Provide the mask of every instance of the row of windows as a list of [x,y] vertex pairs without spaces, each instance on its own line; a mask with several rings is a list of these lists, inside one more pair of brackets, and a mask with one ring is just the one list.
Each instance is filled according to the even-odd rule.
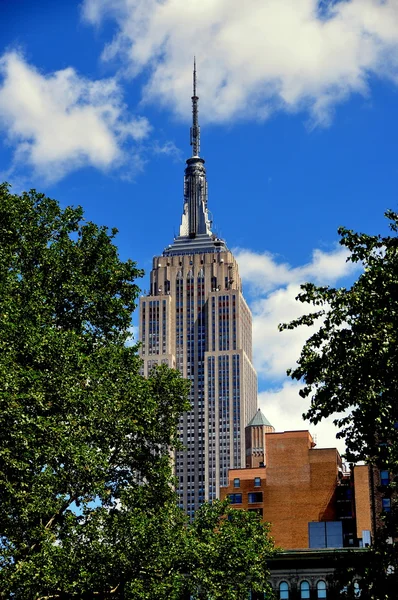
[[[325,580],[319,580],[316,585],[316,598],[321,600],[327,598],[327,586]],[[288,582],[282,581],[279,585],[279,600],[289,600],[290,594],[290,588]],[[304,580],[305,581],[301,581],[299,589],[300,593],[300,599],[307,600],[311,598],[310,591],[310,585],[308,581]],[[358,581],[354,581],[353,586],[354,598],[361,598],[361,591],[360,586]],[[344,588],[341,593],[347,592],[347,588]]]
[[[263,493],[261,492],[250,492],[252,493],[248,493],[248,503],[250,504],[259,503],[263,502]],[[236,493],[232,494],[229,494],[228,497],[230,501],[231,504],[241,504],[243,496],[242,493]]]
[[[316,583],[317,599],[323,599],[327,598],[327,594],[326,581],[321,580]],[[279,600],[289,600],[289,584],[283,580],[279,585]],[[306,600],[310,598],[310,585],[308,581],[302,581],[300,584],[300,599]]]
[[[254,480],[254,487],[260,487],[261,485],[261,478],[259,477],[255,477]],[[240,478],[234,478],[233,483],[233,487],[236,488],[240,488]]]

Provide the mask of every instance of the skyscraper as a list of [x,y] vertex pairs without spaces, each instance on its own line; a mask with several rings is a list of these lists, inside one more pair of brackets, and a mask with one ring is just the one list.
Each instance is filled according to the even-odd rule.
[[228,469],[246,466],[244,429],[257,411],[257,377],[252,364],[252,324],[251,313],[244,299],[237,263],[225,242],[214,234],[208,208],[208,192],[204,159],[200,157],[200,128],[198,122],[198,98],[196,94],[196,68],[194,68],[192,105],[193,117],[191,136],[192,156],[186,161],[183,212],[179,234],[161,255],[154,258],[150,279],[150,294],[140,299],[140,342],[145,375],[154,365],[164,363],[179,370],[192,384],[190,395],[191,410],[181,417],[179,431],[185,450],[176,452],[175,461],[175,473],[179,481],[177,490],[180,504],[190,516],[205,501],[218,497],[219,487],[228,483]]

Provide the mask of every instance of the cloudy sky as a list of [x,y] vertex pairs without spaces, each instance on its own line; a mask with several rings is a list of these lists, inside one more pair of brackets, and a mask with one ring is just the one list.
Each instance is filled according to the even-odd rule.
[[[340,225],[371,233],[387,231],[383,213],[388,208],[396,209],[398,128],[397,111],[398,71],[398,0],[85,0],[79,3],[72,0],[2,0],[0,26],[0,179],[9,181],[16,192],[33,186],[66,204],[82,204],[89,219],[119,228],[118,241],[122,258],[133,257],[148,273],[152,257],[170,243],[180,223],[184,161],[190,154],[189,139],[190,102],[193,55],[197,56],[202,148],[209,179],[209,203],[216,229],[236,253],[254,320],[255,361],[259,376],[260,406],[277,430],[307,428],[300,415],[307,408],[298,395],[299,386],[285,376],[286,369],[293,365],[310,330],[278,333],[277,324],[299,315],[302,308],[294,299],[303,281],[335,286],[350,285],[357,273],[347,264],[335,230]],[[334,427],[327,423],[311,428],[320,447],[336,445]]]

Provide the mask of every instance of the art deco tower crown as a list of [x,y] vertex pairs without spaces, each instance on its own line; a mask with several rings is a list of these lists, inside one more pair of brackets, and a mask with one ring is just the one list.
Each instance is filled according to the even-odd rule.
[[184,177],[184,201],[182,219],[178,236],[170,246],[164,250],[164,255],[173,255],[188,251],[198,251],[207,252],[216,251],[221,249],[226,250],[225,242],[214,235],[211,229],[212,225],[208,208],[208,188],[206,176],[205,161],[200,155],[200,129],[198,115],[198,97],[196,91],[196,65],[194,61],[192,108],[192,125],[190,129],[190,144],[192,148],[192,156],[187,159]]

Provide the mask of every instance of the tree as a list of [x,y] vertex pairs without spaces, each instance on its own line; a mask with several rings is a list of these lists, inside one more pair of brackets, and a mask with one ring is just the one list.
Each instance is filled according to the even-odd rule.
[[127,600],[180,600],[191,586],[196,594],[201,581],[216,599],[224,589],[226,598],[240,599],[246,589],[262,587],[266,571],[264,559],[272,546],[265,529],[251,513],[231,514],[224,504],[204,507],[192,525],[177,505],[169,451],[178,446],[177,425],[181,413],[189,408],[188,397],[190,383],[165,365],[153,370],[148,380],[141,376],[137,348],[127,346],[132,313],[139,290],[134,282],[142,273],[132,261],[120,261],[114,241],[117,232],[84,220],[82,208],[61,208],[57,202],[34,191],[15,196],[4,183],[0,190],[0,598],[22,600],[122,599]]
[[291,329],[304,325],[313,325],[317,319],[321,319],[319,330],[308,339],[297,362],[299,366],[287,372],[292,378],[305,382],[300,396],[310,399],[311,405],[304,417],[315,424],[325,417],[338,413],[344,413],[335,420],[341,431],[338,435],[346,440],[349,460],[365,459],[376,463],[380,458],[384,464],[397,461],[398,385],[398,347],[397,343],[398,319],[398,214],[389,211],[386,215],[390,221],[390,226],[394,235],[384,237],[361,234],[342,228],[338,230],[341,237],[340,243],[350,251],[349,261],[362,263],[364,271],[350,289],[340,288],[318,287],[311,283],[304,284],[297,300],[317,307],[316,312],[305,315],[290,323],[281,325],[280,330]]
[[190,549],[185,569],[189,575],[187,583],[191,597],[216,600],[246,600],[249,596],[249,592],[266,592],[267,598],[272,598],[272,589],[267,581],[269,574],[266,561],[275,553],[273,543],[269,536],[269,525],[261,522],[260,517],[255,512],[233,509],[226,500],[202,505],[197,512],[193,523],[188,532],[188,542]]
[[132,579],[139,581],[149,570],[154,576],[165,560],[161,542],[173,538],[172,519],[180,519],[174,508],[169,448],[175,446],[178,417],[187,407],[188,384],[177,373],[165,367],[155,371],[149,379],[142,378],[136,349],[127,346],[131,315],[139,291],[134,280],[142,274],[132,261],[120,261],[113,241],[117,232],[85,221],[81,208],[60,208],[57,202],[33,191],[19,195],[11,194],[7,185],[0,186],[0,405],[0,598],[46,598],[122,597]]
[[[343,288],[318,287],[311,283],[304,284],[297,300],[317,307],[315,311],[280,327],[281,331],[320,322],[318,331],[307,340],[297,362],[298,366],[287,372],[294,379],[301,380],[304,386],[300,391],[301,397],[310,399],[310,408],[303,416],[315,424],[325,417],[337,414],[334,422],[341,429],[337,436],[345,439],[347,450],[346,456],[351,461],[364,460],[377,467],[389,470],[393,477],[398,474],[398,238],[398,214],[388,210],[386,216],[390,222],[391,235],[385,236],[373,236],[340,227],[341,244],[350,252],[349,261],[362,264],[363,272],[349,289]],[[391,513],[383,516],[385,526],[379,532],[378,547],[373,564],[385,564],[384,579],[377,573],[380,582],[387,586],[392,595],[386,595],[383,588],[380,598],[394,598],[398,579],[398,563],[394,546],[383,542],[386,537],[398,537],[393,505]],[[372,598],[378,598],[377,585],[370,584]],[[389,488],[394,506],[394,482]],[[371,566],[368,575],[376,574]]]

